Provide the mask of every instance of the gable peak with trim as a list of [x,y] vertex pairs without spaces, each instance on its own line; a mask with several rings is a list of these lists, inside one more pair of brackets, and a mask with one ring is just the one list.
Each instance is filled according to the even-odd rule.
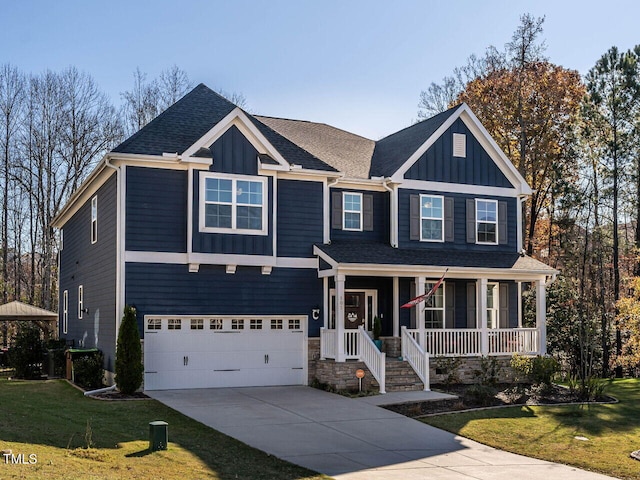
[[[206,140],[215,130],[229,128],[233,122],[243,124],[264,148],[259,148],[259,153],[276,157],[287,169],[295,165],[304,169],[332,172],[351,178],[367,179],[383,177],[399,182],[408,179],[416,179],[416,175],[405,175],[432,147],[440,148],[436,143],[454,130],[466,133],[473,148],[480,152],[484,159],[480,168],[489,169],[492,178],[497,178],[498,186],[516,189],[519,193],[530,194],[531,190],[517,170],[484,128],[468,106],[463,103],[376,141],[321,123],[253,115],[249,114],[203,84],[201,83],[135,134],[113,149],[113,153],[156,155],[189,153],[193,157],[208,158]],[[467,180],[459,183],[474,183]]]

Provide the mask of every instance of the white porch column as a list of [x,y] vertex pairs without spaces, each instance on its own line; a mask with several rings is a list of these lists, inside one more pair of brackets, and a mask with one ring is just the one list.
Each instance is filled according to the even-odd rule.
[[393,309],[392,313],[393,329],[393,337],[400,337],[399,316],[400,311],[399,300],[399,277],[393,277]]
[[[418,340],[419,345],[425,348],[426,343],[425,340],[425,324],[424,307],[424,303],[420,302],[419,304],[415,306],[416,328],[418,332],[419,339]],[[416,293],[416,297],[420,296],[425,294],[425,277],[415,277]]]
[[323,315],[323,326],[325,329],[329,328],[329,313],[330,307],[329,284],[329,277],[323,277],[323,305],[322,309]]
[[536,327],[538,331],[539,341],[539,355],[546,355],[546,286],[545,279],[540,279],[536,281]]
[[477,292],[476,290],[477,298],[477,324],[481,331],[481,353],[484,357],[489,354],[489,343],[487,323],[487,285],[488,281],[487,278],[480,278],[477,282]]
[[335,282],[336,304],[336,313],[335,317],[336,325],[337,345],[336,362],[345,362],[345,341],[344,334],[345,304],[344,300],[345,286],[345,275],[335,275]]
[[523,328],[522,317],[523,313],[522,308],[522,282],[517,282],[518,302],[518,308],[517,312],[518,318],[518,328]]

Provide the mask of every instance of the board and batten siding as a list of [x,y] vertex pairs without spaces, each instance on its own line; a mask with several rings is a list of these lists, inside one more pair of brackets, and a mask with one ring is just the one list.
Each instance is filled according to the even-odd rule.
[[318,278],[316,269],[273,268],[271,275],[263,275],[260,268],[238,266],[235,274],[226,274],[224,266],[201,266],[197,273],[189,273],[187,265],[126,263],[126,303],[136,307],[141,333],[144,315],[287,315],[309,315],[308,336],[318,336],[322,321],[322,313],[318,321],[311,319],[312,309],[322,307],[322,280]]
[[[479,251],[506,252],[515,252],[517,248],[517,199],[512,197],[502,197],[483,195],[475,195],[414,190],[406,189],[399,189],[398,226],[399,248],[419,249],[420,248],[433,249]],[[453,233],[454,241],[434,242],[411,240],[410,230],[411,214],[411,196],[422,194],[438,195],[453,199],[454,203]],[[507,209],[506,222],[507,242],[496,245],[484,245],[467,242],[467,227],[466,223],[467,199],[477,199],[497,200],[499,202],[506,202]]]
[[[115,313],[116,291],[116,278],[117,184],[115,171],[110,178],[97,190],[97,243],[91,244],[91,198],[63,225],[64,239],[63,248],[60,252],[60,281],[59,290],[60,300],[59,319],[60,337],[74,342],[75,347],[98,348],[104,353],[105,369],[114,371],[116,338],[117,338]],[[62,298],[64,290],[68,290],[68,332],[64,334],[62,328]],[[83,313],[83,319],[78,319],[78,286],[83,285],[83,306],[89,310]]]
[[186,253],[187,233],[187,192],[188,180],[186,171],[137,167],[126,167],[126,249],[130,251],[175,252]]
[[[457,119],[447,131],[434,142],[430,147],[409,169],[403,177],[407,179],[498,187],[513,188],[513,186],[473,135],[461,119]],[[453,157],[453,132],[466,135],[466,157]]]
[[[389,194],[386,192],[380,192],[360,190],[332,188],[330,194],[331,240],[368,241],[381,242],[388,243],[389,239],[390,228],[389,223],[390,208],[389,203]],[[342,202],[342,193],[360,193],[364,196],[371,196],[372,200],[373,218],[372,227],[369,231],[365,228],[361,231],[351,231],[342,229],[342,204],[337,202]],[[367,223],[363,211],[363,223]],[[341,220],[338,222],[334,221],[333,216]],[[340,224],[340,228],[337,228],[336,222]]]
[[209,169],[211,172],[215,172],[233,174],[254,175],[258,175],[258,152],[252,144],[247,140],[237,127],[231,126],[223,135],[218,138],[210,148],[213,158],[213,162]]
[[292,257],[313,258],[313,244],[323,242],[323,184],[319,182],[288,180],[278,180],[277,197],[277,254],[281,257]]

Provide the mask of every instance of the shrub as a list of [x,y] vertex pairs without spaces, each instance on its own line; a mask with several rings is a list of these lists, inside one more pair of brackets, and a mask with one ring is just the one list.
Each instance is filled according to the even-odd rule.
[[511,360],[511,366],[517,374],[519,382],[527,379],[535,384],[550,385],[555,375],[559,370],[559,364],[556,359],[550,356],[544,356],[528,357],[515,354]]
[[474,372],[479,384],[486,386],[494,386],[498,384],[500,374],[502,369],[498,361],[495,357],[481,356],[479,364],[480,368]]
[[84,356],[74,359],[73,363],[74,375],[74,379],[75,383],[85,388],[100,388],[103,384],[104,369],[103,368],[103,355],[100,351],[94,354]]
[[118,389],[123,393],[128,394],[132,394],[141,386],[143,378],[143,366],[141,360],[141,350],[140,337],[137,322],[135,309],[127,305],[124,310],[124,315],[120,326],[118,335],[115,365],[115,379]]
[[31,379],[39,377],[41,374],[42,363],[44,359],[44,343],[41,338],[41,330],[36,326],[27,322],[19,322],[17,332],[12,347],[9,349],[8,354],[9,365],[15,370],[15,377],[20,378]]
[[462,360],[460,357],[437,357],[435,361],[436,368],[436,372],[443,375],[442,383],[446,386],[449,386],[460,382],[459,370]]
[[600,397],[602,397],[608,384],[606,380],[591,376],[584,379],[575,376],[571,376],[567,381],[570,391],[576,395],[581,401],[596,401]]

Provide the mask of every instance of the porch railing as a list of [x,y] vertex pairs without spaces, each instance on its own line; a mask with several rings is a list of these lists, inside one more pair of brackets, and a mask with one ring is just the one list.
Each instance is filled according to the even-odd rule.
[[[338,331],[333,329],[320,328],[321,350],[320,354],[322,359],[330,358],[331,359],[336,359],[339,357],[338,338]],[[360,351],[358,338],[359,334],[357,329],[343,331],[344,347],[343,346],[344,352],[343,359],[360,359]]]
[[539,353],[538,330],[534,328],[504,329],[489,330],[489,354],[511,354],[515,353],[526,354],[535,354]]
[[483,352],[482,343],[482,329],[433,329],[424,331],[424,338],[420,338],[420,331],[416,329],[407,330],[407,334],[413,338],[430,356],[471,356],[494,355],[510,355],[515,353],[526,354],[539,354],[539,331],[534,328],[520,328],[516,329],[487,329],[486,333],[488,341],[488,350]]
[[401,332],[402,357],[408,362],[424,384],[424,391],[430,391],[429,368],[429,354],[423,350],[421,346],[416,341],[413,335],[403,326]]
[[357,331],[357,342],[361,360],[363,361],[374,377],[378,381],[380,394],[386,393],[385,389],[386,359],[386,354],[378,350],[378,349],[362,326],[359,326]]

